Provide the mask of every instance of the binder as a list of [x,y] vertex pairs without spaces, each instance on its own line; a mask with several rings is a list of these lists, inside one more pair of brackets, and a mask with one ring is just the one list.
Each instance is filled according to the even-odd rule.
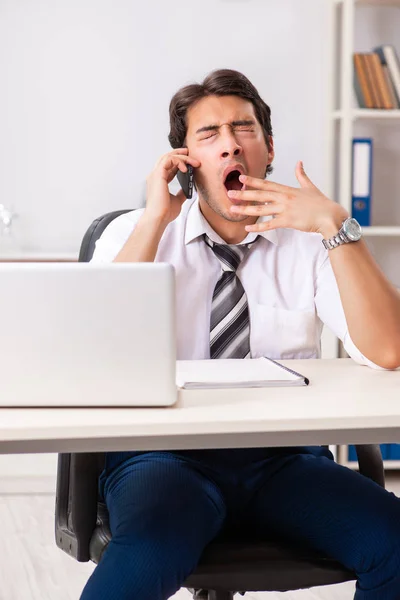
[[371,138],[354,138],[352,145],[352,217],[358,220],[361,226],[371,226],[371,221],[372,178],[373,149],[373,142]]
[[400,444],[388,444],[388,452],[387,459],[392,460],[400,460]]
[[[354,445],[349,445],[348,448],[348,460],[349,462],[353,462],[357,461],[357,457],[356,450]],[[389,450],[390,444],[381,444],[380,447],[382,455],[382,460],[387,460],[389,457]]]

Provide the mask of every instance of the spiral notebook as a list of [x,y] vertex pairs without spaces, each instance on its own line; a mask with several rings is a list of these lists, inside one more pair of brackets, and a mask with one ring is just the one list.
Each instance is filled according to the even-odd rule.
[[303,375],[296,372],[267,357],[263,357],[255,359],[229,359],[207,360],[177,361],[177,372],[176,379],[178,387],[184,389],[221,389],[244,388],[279,387],[290,386],[303,386],[309,384],[309,379]]

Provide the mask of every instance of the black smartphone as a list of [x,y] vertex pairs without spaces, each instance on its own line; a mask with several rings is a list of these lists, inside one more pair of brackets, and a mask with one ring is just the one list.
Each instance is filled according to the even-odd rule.
[[187,172],[183,173],[182,171],[178,170],[177,175],[178,180],[187,199],[191,199],[193,194],[194,178],[194,170],[192,165],[187,164]]

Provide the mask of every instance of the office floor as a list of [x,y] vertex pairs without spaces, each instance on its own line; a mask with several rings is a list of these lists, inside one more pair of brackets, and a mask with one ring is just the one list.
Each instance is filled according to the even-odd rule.
[[[81,591],[95,565],[86,563],[77,563],[55,547],[53,530],[54,524],[54,495],[0,495],[0,525],[1,529],[0,544],[0,600],[78,600]],[[277,593],[252,593],[245,596],[246,600],[352,600],[354,592],[354,583],[281,594]],[[400,496],[400,473],[391,473],[387,479],[387,488]],[[191,596],[186,590],[182,590],[174,596],[174,600],[190,600]]]

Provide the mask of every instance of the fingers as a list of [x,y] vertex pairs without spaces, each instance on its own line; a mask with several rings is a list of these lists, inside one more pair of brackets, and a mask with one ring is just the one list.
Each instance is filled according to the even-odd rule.
[[190,164],[194,167],[197,168],[201,165],[200,161],[188,155],[188,148],[178,148],[164,155],[160,159],[159,164],[164,165],[171,164],[171,160],[175,165],[177,160],[182,162],[186,164]]
[[156,170],[161,173],[164,179],[165,178],[169,184],[175,176],[179,169],[183,173],[187,172],[187,165],[190,164],[194,168],[199,167],[201,163],[196,159],[190,157],[186,155],[169,153],[169,154],[163,156],[159,165]]
[[196,159],[192,158],[188,156],[177,154],[179,155],[166,155],[161,162],[162,167],[168,169],[176,166],[180,163],[184,165],[189,164],[195,168],[199,167],[201,163]]
[[264,190],[246,190],[242,191],[238,190],[229,190],[227,193],[230,198],[234,198],[240,200],[251,202],[259,202],[265,204],[265,202],[277,202],[283,199],[283,195],[281,193],[268,191]]
[[255,206],[251,205],[245,206],[241,206],[235,205],[230,207],[230,211],[236,214],[240,214],[248,216],[265,216],[278,215],[282,213],[283,209],[282,205],[275,205],[271,206],[264,204],[259,204]]
[[298,161],[296,165],[295,172],[296,177],[302,188],[317,189],[317,188],[310,179],[305,172],[303,163],[302,161]]
[[254,232],[258,233],[280,228],[285,228],[285,223],[281,222],[279,217],[273,219],[269,221],[261,222],[250,225],[245,225],[245,230],[249,232]]
[[246,188],[251,187],[255,189],[262,190],[274,191],[284,193],[293,192],[293,188],[276,183],[266,180],[245,175],[240,175],[239,179],[242,183],[246,184]]
[[179,157],[180,160],[185,163],[188,164],[192,165],[195,168],[197,168],[201,166],[201,162],[198,160],[192,157],[183,155],[173,155]]
[[182,155],[166,155],[163,159],[159,168],[161,169],[161,173],[164,173],[164,176],[167,180],[169,184],[175,176],[179,169],[183,173],[187,172],[187,166],[189,163],[192,167],[196,167],[201,164],[198,160]]

